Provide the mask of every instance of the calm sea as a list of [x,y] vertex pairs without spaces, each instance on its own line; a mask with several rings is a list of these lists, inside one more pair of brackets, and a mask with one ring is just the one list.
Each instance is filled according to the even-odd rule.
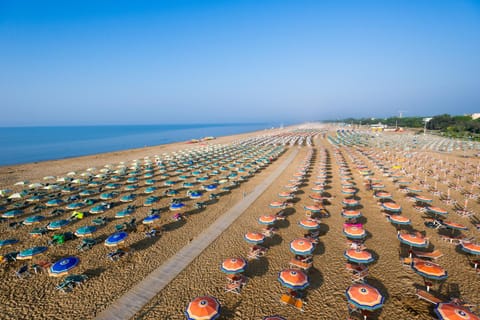
[[269,123],[257,123],[253,124],[200,124],[156,125],[123,125],[101,126],[35,127],[0,127],[0,165],[18,164],[80,156],[164,144],[201,138],[207,136],[222,136],[242,133],[266,129],[280,125]]

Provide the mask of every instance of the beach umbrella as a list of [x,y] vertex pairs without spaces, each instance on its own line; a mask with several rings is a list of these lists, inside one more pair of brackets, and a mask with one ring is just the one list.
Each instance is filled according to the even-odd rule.
[[447,278],[448,277],[447,272],[444,268],[437,264],[433,263],[429,261],[419,260],[414,260],[412,265],[412,269],[417,273],[421,275],[422,277],[434,280],[443,280]]
[[44,216],[39,215],[35,215],[33,216],[27,217],[23,222],[24,225],[31,225],[42,222],[45,218]]
[[343,229],[343,231],[344,235],[348,238],[355,239],[362,239],[366,237],[366,232],[361,225],[345,225]]
[[310,219],[304,219],[298,222],[299,226],[303,228],[303,229],[310,230],[315,230],[319,228],[320,226],[317,221]]
[[97,192],[92,191],[94,190],[90,190],[86,189],[88,190],[83,190],[78,194],[81,196],[85,197],[90,196],[95,194]]
[[411,224],[411,220],[409,218],[399,215],[390,215],[389,217],[388,215],[388,220],[392,223],[398,225],[409,225]]
[[422,196],[416,195],[418,196],[414,196],[414,199],[419,202],[426,203],[430,203],[434,200],[433,199]]
[[202,197],[203,196],[202,192],[198,191],[192,191],[188,193],[189,198],[192,199],[198,199]]
[[24,197],[25,195],[26,194],[22,193],[16,192],[18,193],[14,193],[9,196],[8,199],[12,199],[12,200],[16,199],[20,199]]
[[271,225],[275,224],[276,220],[276,216],[274,215],[263,215],[259,217],[258,220],[259,223],[265,225]]
[[46,250],[47,252],[48,247],[42,246],[38,246],[30,248],[29,248],[19,252],[19,253],[16,258],[16,259],[23,260],[31,259],[35,256],[44,253]]
[[427,213],[431,213],[432,214],[446,216],[448,214],[447,210],[445,210],[441,208],[434,206],[429,206],[425,209],[427,209]]
[[461,245],[461,249],[466,252],[475,255],[480,255],[480,244],[476,244],[471,242],[461,242],[460,245]]
[[349,249],[344,252],[344,257],[348,260],[355,263],[363,264],[367,264],[372,262],[375,260],[371,253],[365,250]]
[[140,187],[136,184],[132,184],[125,186],[124,190],[127,191],[134,191],[138,189]]
[[183,209],[185,206],[185,204],[180,202],[176,203],[172,203],[169,208],[172,211],[177,211]]
[[352,207],[357,206],[361,203],[357,200],[349,198],[346,198],[342,200],[342,204],[348,207]]
[[121,187],[121,184],[117,183],[107,183],[109,184],[105,185],[105,188],[108,189],[117,189]]
[[221,267],[221,271],[228,274],[235,274],[244,272],[247,265],[247,264],[246,260],[240,257],[236,258],[229,258],[223,261]]
[[443,221],[442,224],[447,228],[454,230],[468,230],[468,227],[462,224],[457,223],[449,221]]
[[156,180],[152,179],[148,179],[144,181],[145,185],[154,185],[156,182]]
[[172,186],[176,184],[176,182],[172,180],[167,180],[162,183],[166,186]]
[[395,213],[401,212],[402,209],[400,205],[396,203],[392,202],[385,202],[381,204],[382,208],[387,211]]
[[422,189],[414,187],[407,187],[404,189],[410,193],[418,193],[422,192]]
[[82,202],[75,202],[77,203],[72,203],[67,205],[66,208],[68,210],[75,210],[80,209],[86,206],[86,203]]
[[121,202],[131,202],[135,200],[136,199],[136,195],[134,194],[130,194],[128,195],[122,196],[120,199]]
[[311,188],[311,190],[315,192],[320,193],[324,192],[325,189],[324,186],[317,185]]
[[268,205],[272,208],[283,208],[285,207],[285,203],[284,202],[274,201],[272,202]]
[[146,194],[150,194],[156,191],[157,189],[157,187],[151,186],[149,187],[147,187],[144,192]]
[[309,240],[304,238],[299,238],[290,242],[290,251],[294,253],[294,254],[301,255],[303,256],[312,254],[315,249],[315,245]]
[[96,226],[84,226],[79,228],[75,231],[75,235],[79,237],[83,237],[90,236],[97,230]]
[[356,193],[357,193],[357,189],[351,188],[342,188],[341,192],[344,194],[347,194],[352,195]]
[[381,183],[372,183],[371,186],[372,189],[375,190],[381,189],[385,188],[385,185]]
[[322,201],[324,200],[323,196],[316,194],[313,194],[309,195],[309,198],[315,201]]
[[59,206],[64,204],[64,201],[61,199],[53,199],[48,201],[44,204],[47,206],[52,207]]
[[49,270],[49,274],[56,277],[65,275],[71,270],[77,266],[80,262],[79,258],[74,256],[70,256],[70,257],[63,258],[57,261],[53,264],[51,265]]
[[304,208],[306,211],[309,211],[313,213],[317,213],[321,212],[321,211],[323,208],[319,206],[313,205],[305,205]]
[[175,196],[179,194],[179,191],[178,191],[174,189],[171,189],[166,192],[167,196]]
[[0,192],[0,196],[2,197],[4,197],[13,191],[9,189],[1,189]]
[[423,247],[423,248],[428,246],[428,241],[423,236],[407,233],[399,233],[397,236],[401,243],[403,243],[412,247]]
[[119,194],[116,192],[105,192],[107,193],[102,193],[99,198],[102,200],[110,200],[116,197]]
[[351,219],[358,218],[362,216],[362,213],[360,211],[354,210],[342,210],[341,214],[344,218]]
[[186,188],[190,188],[194,187],[195,184],[191,182],[184,182],[182,186]]
[[352,304],[358,308],[364,310],[373,311],[382,307],[384,303],[384,298],[382,294],[374,287],[364,283],[357,283],[350,286],[346,291],[346,295],[348,302]]
[[151,214],[153,215],[150,215],[144,218],[145,219],[141,222],[144,224],[151,224],[155,222],[160,219],[160,215],[156,214]]
[[20,241],[18,239],[10,238],[11,239],[0,240],[0,248],[2,247],[6,247],[17,243]]
[[442,302],[435,305],[434,311],[440,320],[480,320],[480,317],[476,315],[471,311],[465,307],[455,303],[450,302],[446,303],[447,302]]
[[217,185],[215,184],[211,184],[203,187],[206,191],[213,191],[217,189]]
[[276,315],[272,316],[267,316],[262,319],[264,320],[287,320],[286,318]]
[[119,245],[125,242],[126,238],[128,237],[128,233],[123,231],[121,231],[110,235],[105,241],[105,245],[110,247]]
[[126,208],[120,211],[115,214],[115,218],[124,218],[129,216],[133,214],[135,210],[131,208]]
[[255,232],[249,232],[244,235],[244,239],[248,242],[252,244],[260,244],[264,242],[265,238],[265,237],[263,234]]
[[390,199],[392,198],[392,194],[388,192],[382,191],[381,192],[377,192],[375,193],[375,197],[381,199]]
[[281,192],[277,194],[279,195],[278,196],[282,198],[286,198],[290,199],[294,197],[294,195],[290,192]]
[[11,210],[4,213],[2,215],[3,218],[16,218],[24,214],[23,210],[17,209],[13,209],[15,210]]
[[278,274],[278,279],[282,285],[290,289],[295,290],[302,290],[309,286],[309,279],[307,275],[302,271],[298,269],[284,269]]
[[107,208],[105,205],[99,205],[92,207],[89,211],[89,213],[96,214],[105,212]]
[[221,307],[220,304],[216,298],[209,296],[200,296],[192,300],[187,306],[185,313],[188,320],[212,320],[217,319],[220,315],[220,311]]
[[59,220],[53,221],[48,224],[46,228],[49,230],[58,230],[64,227],[70,223],[70,221],[65,219],[63,219]]

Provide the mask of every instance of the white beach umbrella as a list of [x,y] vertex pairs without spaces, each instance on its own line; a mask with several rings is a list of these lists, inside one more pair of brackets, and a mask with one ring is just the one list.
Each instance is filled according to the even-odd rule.
[[75,171],[71,171],[66,174],[68,176],[75,176],[77,173]]
[[54,180],[55,178],[56,177],[50,175],[48,176],[43,177],[43,180]]
[[22,194],[17,192],[18,193],[14,193],[9,196],[8,199],[19,199],[23,198]]
[[24,181],[20,181],[15,183],[14,185],[18,186],[25,185],[29,183],[29,181],[25,180]]

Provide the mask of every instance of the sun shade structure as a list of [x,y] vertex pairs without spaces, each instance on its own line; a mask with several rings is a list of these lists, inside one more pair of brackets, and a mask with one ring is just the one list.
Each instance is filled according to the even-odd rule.
[[434,311],[440,320],[480,320],[480,317],[476,315],[471,311],[466,308],[453,303],[440,303],[435,306]]
[[186,309],[185,314],[188,320],[212,320],[217,319],[220,315],[221,306],[217,299],[211,296],[201,296],[195,298],[188,304]]
[[293,290],[303,290],[309,286],[309,279],[307,275],[303,271],[296,269],[284,269],[279,273],[278,278],[281,284],[286,287]]
[[373,311],[378,309],[382,307],[384,303],[384,298],[382,294],[374,287],[363,283],[358,284],[354,284],[346,289],[346,295],[348,302],[363,310]]

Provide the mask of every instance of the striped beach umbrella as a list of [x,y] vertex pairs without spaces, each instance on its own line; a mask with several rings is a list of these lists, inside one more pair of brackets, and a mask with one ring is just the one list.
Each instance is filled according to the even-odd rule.
[[293,290],[302,290],[309,286],[309,279],[307,275],[302,271],[298,269],[284,269],[278,274],[278,279],[282,285]]
[[381,183],[373,183],[372,182],[371,187],[373,190],[377,190],[385,188],[385,185]]
[[304,256],[304,255],[308,255],[312,254],[315,249],[315,245],[309,240],[304,238],[299,238],[290,242],[290,251],[296,254]]
[[357,193],[357,189],[351,188],[342,188],[341,193],[346,194],[352,195],[356,193]]
[[476,244],[471,242],[461,242],[460,245],[461,245],[461,249],[466,252],[475,255],[480,255],[480,244]]
[[180,202],[176,203],[172,203],[169,208],[172,211],[177,211],[183,209],[185,206],[185,204]]
[[436,280],[443,280],[447,278],[448,277],[447,272],[444,268],[437,264],[435,264],[429,261],[419,260],[414,260],[413,264],[412,265],[412,269],[417,273],[425,278]]
[[19,240],[18,239],[10,238],[11,239],[0,240],[0,248],[10,246],[19,242]]
[[292,193],[290,192],[281,192],[277,194],[279,195],[278,196],[282,198],[286,198],[290,199],[294,197]]
[[374,287],[364,283],[359,283],[351,285],[346,291],[346,295],[348,302],[363,310],[373,311],[378,309],[382,307],[384,303],[384,298],[382,294]]
[[248,242],[252,244],[260,244],[264,242],[265,238],[265,237],[262,233],[254,232],[249,232],[244,235],[244,239]]
[[324,186],[318,185],[315,186],[310,189],[315,192],[320,193],[324,192],[325,189]]
[[309,198],[315,201],[322,201],[324,200],[323,196],[316,194],[313,194],[309,195]]
[[356,210],[342,210],[341,214],[344,218],[351,219],[358,218],[362,216],[362,213],[360,211]]
[[344,257],[348,260],[355,263],[366,264],[373,262],[375,260],[371,253],[365,250],[347,249],[344,253]]
[[384,202],[386,203],[382,203],[381,205],[384,210],[394,213],[397,213],[402,211],[402,209],[400,205],[396,203],[392,202]]
[[230,258],[226,259],[222,262],[221,269],[224,273],[231,274],[241,273],[245,271],[247,264],[246,260],[240,257],[236,257],[234,258]]
[[388,220],[392,223],[398,225],[409,225],[411,224],[411,220],[409,218],[399,215],[390,215],[389,217],[388,215]]
[[193,191],[188,194],[188,195],[190,199],[197,199],[201,198],[203,194],[201,193],[203,192],[197,191]]
[[480,320],[480,317],[476,315],[471,311],[465,307],[459,305],[451,302],[447,303],[445,302],[441,302],[435,306],[434,311],[440,320]]
[[259,223],[265,225],[273,225],[276,221],[276,216],[274,215],[263,215],[259,217],[258,220]]
[[48,249],[48,247],[42,246],[37,246],[35,247],[29,248],[19,252],[16,258],[16,259],[23,260],[31,259],[35,256],[43,253],[47,251]]
[[47,206],[52,207],[63,205],[65,202],[61,199],[53,199],[48,201],[44,204]]
[[49,274],[56,277],[65,275],[71,270],[77,266],[80,262],[79,258],[74,256],[70,256],[70,257],[63,258],[55,262],[55,263],[50,266],[49,270]]
[[24,211],[19,209],[13,209],[15,210],[11,210],[4,213],[2,215],[3,218],[15,218],[20,216],[24,214]]
[[300,221],[299,220],[298,225],[304,229],[309,230],[315,230],[319,228],[320,226],[317,221],[310,219],[304,219]]
[[217,299],[211,296],[200,296],[192,300],[187,306],[185,313],[187,320],[212,320],[216,319],[220,316],[220,312],[221,306]]
[[418,193],[422,192],[422,189],[417,187],[409,186],[410,187],[406,187],[405,190],[410,193]]
[[348,238],[355,239],[361,239],[365,238],[367,234],[366,233],[365,229],[359,225],[346,225],[345,227],[344,225],[343,231],[344,235]]
[[410,246],[413,247],[423,247],[423,248],[428,246],[428,240],[423,237],[422,236],[408,233],[399,233],[397,237],[400,241],[400,242]]
[[454,230],[468,230],[468,227],[462,224],[457,223],[450,221],[443,221],[442,224],[447,228]]
[[119,245],[125,242],[126,238],[128,237],[128,233],[123,231],[120,231],[109,236],[105,241],[105,245],[110,247]]
[[392,194],[388,192],[382,191],[378,191],[380,192],[376,192],[374,196],[377,198],[382,199],[390,199],[392,198]]

